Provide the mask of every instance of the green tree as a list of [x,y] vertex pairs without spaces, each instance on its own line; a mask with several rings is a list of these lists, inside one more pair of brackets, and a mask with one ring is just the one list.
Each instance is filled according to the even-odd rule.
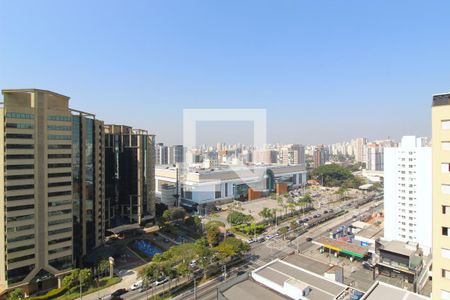
[[345,182],[350,183],[355,177],[349,169],[339,165],[335,164],[329,164],[327,165],[323,165],[318,167],[311,172],[311,178],[315,178],[322,181],[324,186],[342,186]]
[[289,228],[292,230],[294,230],[298,228],[298,224],[294,221],[292,221],[291,223],[290,221]]
[[83,287],[84,286],[91,282],[92,276],[92,274],[91,269],[86,268],[79,270],[79,277],[80,283]]
[[23,290],[19,288],[15,288],[15,289],[9,292],[6,297],[6,300],[19,300],[24,299],[25,295]]
[[237,225],[250,222],[253,220],[253,216],[241,213],[242,212],[233,211],[228,214],[227,219],[228,222],[233,225]]
[[232,237],[221,242],[218,246],[213,249],[218,252],[221,257],[223,258],[231,256],[243,254],[249,251],[250,250],[250,246],[246,243],[243,242],[239,239]]
[[76,280],[73,275],[74,274],[69,274],[64,277],[62,281],[62,286],[68,289],[69,289],[75,285]]
[[208,243],[212,246],[217,245],[219,242],[220,236],[220,232],[218,227],[213,227],[208,230],[207,231],[207,239]]
[[103,275],[108,272],[108,271],[110,267],[109,259],[108,258],[104,258],[97,264],[97,268],[98,274]]
[[183,208],[179,207],[175,207],[170,209],[170,220],[173,221],[180,222],[178,221],[184,220],[185,216],[186,216],[186,212]]
[[207,231],[211,229],[212,228],[214,228],[225,227],[225,223],[222,222],[217,220],[210,220],[212,221],[208,221],[205,225],[205,230]]
[[171,219],[171,211],[169,210],[165,210],[162,215],[162,217],[161,217],[163,222],[166,223],[170,221]]

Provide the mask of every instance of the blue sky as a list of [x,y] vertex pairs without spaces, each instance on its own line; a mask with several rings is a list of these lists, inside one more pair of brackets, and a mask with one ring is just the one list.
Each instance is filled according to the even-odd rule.
[[[430,135],[430,107],[432,93],[450,92],[450,1],[317,1],[167,1],[2,1],[0,12],[0,89],[33,87],[52,90],[71,97],[71,107],[95,113],[107,123],[121,123],[147,129],[156,134],[158,140],[168,143],[180,143],[182,136],[182,112],[184,108],[266,108],[268,117],[268,140],[272,142],[293,143],[330,143],[359,136],[372,138],[399,137],[407,134]],[[209,142],[215,143],[214,139],[235,141],[248,136],[251,125],[239,130],[238,126],[207,126],[201,130],[207,135],[208,128],[213,128]]]

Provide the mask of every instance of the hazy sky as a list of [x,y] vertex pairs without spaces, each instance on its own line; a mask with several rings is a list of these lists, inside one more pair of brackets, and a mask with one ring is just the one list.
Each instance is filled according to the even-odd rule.
[[[95,113],[107,123],[121,123],[147,129],[156,134],[158,142],[180,143],[182,136],[182,113],[184,108],[267,108],[269,142],[296,143],[329,143],[361,136],[372,138],[397,137],[408,134],[430,135],[430,110],[432,94],[450,91],[450,1],[392,1],[335,1],[265,1],[261,0],[211,1],[168,0],[154,1],[11,1],[1,0],[0,7],[0,88],[23,88],[32,87],[52,90],[71,97],[71,107]],[[212,139],[220,140],[223,134],[235,141],[248,139],[252,127],[242,121],[241,126],[199,126],[199,132]]]

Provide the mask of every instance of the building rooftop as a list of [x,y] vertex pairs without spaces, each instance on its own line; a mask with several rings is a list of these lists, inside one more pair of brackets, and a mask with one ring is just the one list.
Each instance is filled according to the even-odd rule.
[[410,245],[404,242],[396,240],[391,240],[393,241],[382,241],[382,248],[379,249],[381,250],[388,251],[394,253],[410,257],[410,256],[414,255],[417,251],[417,249],[412,245]]
[[368,254],[368,249],[364,247],[353,244],[343,241],[337,240],[322,236],[312,242],[314,243],[327,248],[351,255],[362,258]]
[[370,239],[379,236],[382,232],[383,234],[383,227],[378,225],[373,224],[368,227],[361,230],[356,234],[358,236]]
[[428,297],[411,292],[382,282],[377,281],[373,284],[361,299],[362,300],[384,300],[391,299],[412,300],[426,300],[424,299],[431,300]]
[[252,272],[253,279],[258,282],[274,289],[279,293],[287,295],[291,291],[293,286],[300,294],[303,289],[308,288],[309,290],[305,296],[305,299],[318,300],[331,300],[336,299],[339,295],[343,295],[347,289],[347,286],[318,275],[281,260],[275,260]]
[[264,287],[249,279],[244,281],[243,281],[234,285],[222,292],[223,296],[230,300],[262,300],[266,299],[277,300],[284,300],[288,299],[269,289]]

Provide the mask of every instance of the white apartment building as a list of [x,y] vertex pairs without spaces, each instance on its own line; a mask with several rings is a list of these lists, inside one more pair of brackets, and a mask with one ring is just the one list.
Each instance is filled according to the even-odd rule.
[[385,221],[384,231],[385,239],[416,242],[426,253],[431,249],[432,241],[432,164],[431,148],[423,146],[422,142],[423,140],[414,136],[406,136],[402,138],[401,145],[397,148],[384,148],[384,201]]

